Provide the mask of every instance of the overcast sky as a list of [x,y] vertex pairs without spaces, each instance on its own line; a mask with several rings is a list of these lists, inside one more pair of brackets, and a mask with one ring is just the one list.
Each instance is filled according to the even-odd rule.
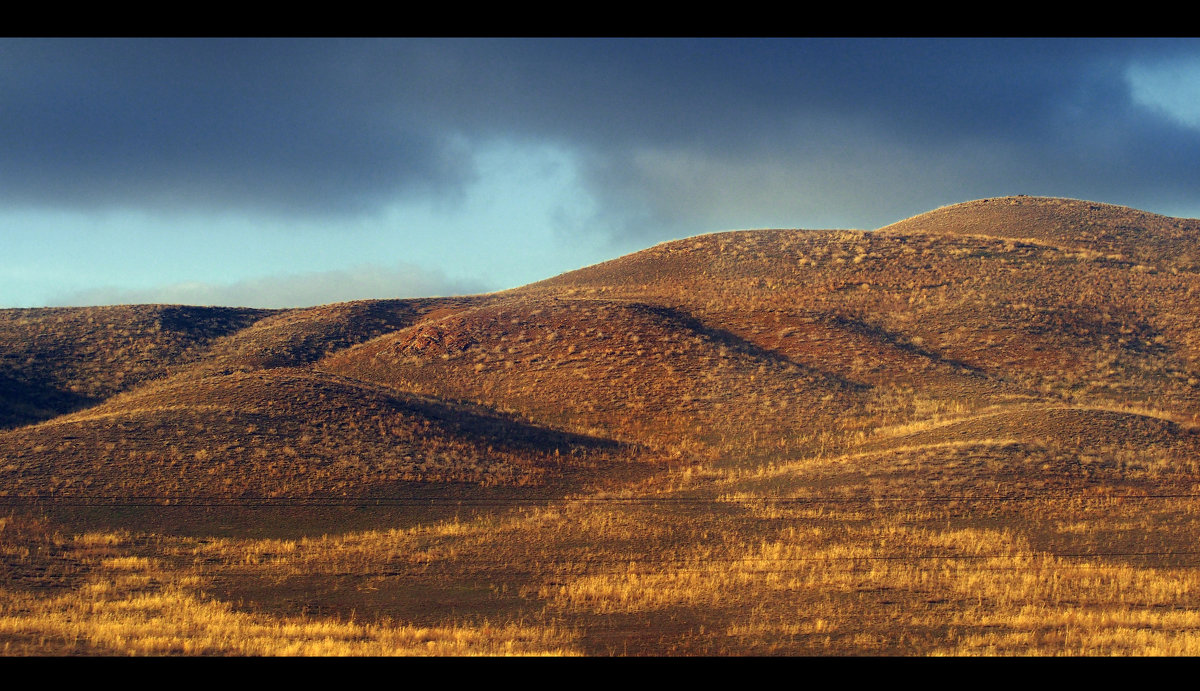
[[682,236],[744,228],[875,228],[948,203],[1011,194],[1063,196],[1128,205],[1170,215],[1200,217],[1200,40],[594,39],[249,40],[0,39],[0,307],[152,302],[280,307],[356,299],[473,293],[510,288]]

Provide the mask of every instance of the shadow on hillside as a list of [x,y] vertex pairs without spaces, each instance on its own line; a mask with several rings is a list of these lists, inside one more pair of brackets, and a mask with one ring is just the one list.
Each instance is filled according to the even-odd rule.
[[266,317],[280,311],[269,309],[219,307],[182,306],[168,306],[161,309],[157,321],[163,330],[190,335],[202,341],[206,341],[241,330]]
[[461,435],[482,443],[497,442],[512,448],[552,453],[569,453],[575,450],[602,451],[628,450],[633,448],[630,444],[606,438],[561,431],[518,420],[485,408],[478,408],[465,404],[454,404],[417,398],[394,396],[393,401],[398,408],[427,419],[445,429],[453,435]]
[[946,357],[940,353],[920,346],[895,333],[866,321],[859,316],[843,312],[818,314],[818,319],[831,326],[856,333],[886,344],[904,352],[925,358],[937,363],[958,369],[969,375],[986,378],[987,374],[983,369],[962,361]]
[[61,390],[45,384],[24,382],[0,374],[0,430],[11,429],[44,421],[98,404],[101,400],[72,392]]
[[744,339],[729,331],[707,325],[682,309],[637,303],[632,307],[655,315],[677,327],[689,330],[705,337],[717,344],[755,359],[766,360],[774,363],[796,367],[810,375],[824,380],[842,389],[861,392],[873,388],[868,384],[855,381],[834,373],[819,369],[791,359],[784,354],[758,345]]

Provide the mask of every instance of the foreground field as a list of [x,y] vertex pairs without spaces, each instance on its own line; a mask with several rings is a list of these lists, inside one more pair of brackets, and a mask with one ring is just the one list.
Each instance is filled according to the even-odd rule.
[[[879,452],[801,459],[771,467],[713,467],[664,474],[629,490],[554,501],[478,499],[453,502],[456,516],[424,521],[429,502],[357,510],[359,524],[377,512],[380,528],[326,533],[327,526],[291,525],[275,538],[248,536],[264,529],[229,526],[241,508],[175,506],[155,509],[192,524],[190,531],[111,529],[70,535],[50,527],[81,522],[137,525],[124,511],[58,507],[56,522],[9,517],[0,532],[9,569],[0,626],[8,654],[884,654],[1196,654],[1200,649],[1200,570],[1196,569],[1197,506],[1190,474],[1171,483],[1068,481],[1028,494],[971,494],[971,478],[979,468],[1043,463],[1045,458],[1010,441],[916,445],[864,473],[860,461]],[[944,482],[928,484],[904,466],[938,467]],[[341,507],[308,507],[334,524]],[[871,485],[889,487],[888,494],[862,492]],[[286,508],[260,507],[265,518]]]
[[[1200,652],[1200,265],[1194,255],[1200,223],[1087,202],[1017,197],[950,206],[877,231],[752,231],[681,240],[510,292],[466,298],[368,302],[292,311],[138,308],[4,311],[0,384],[34,395],[6,397],[7,430],[0,429],[0,645],[6,655],[645,655],[1192,655]],[[62,356],[63,343],[97,352],[95,361]]]

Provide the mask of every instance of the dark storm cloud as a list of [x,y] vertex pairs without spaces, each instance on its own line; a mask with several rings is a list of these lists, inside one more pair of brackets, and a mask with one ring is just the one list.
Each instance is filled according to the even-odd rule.
[[364,95],[356,79],[352,45],[336,41],[159,40],[17,41],[0,43],[0,60],[6,74],[0,80],[0,197],[10,202],[77,207],[114,205],[212,208],[262,208],[275,212],[353,211],[406,192],[428,193],[460,182],[471,173],[468,162],[437,127],[405,119],[403,111]]
[[[785,224],[853,209],[858,227],[873,227],[943,204],[984,196],[1020,193],[1074,196],[1135,205],[1194,199],[1200,182],[1200,134],[1132,102],[1124,72],[1131,61],[1198,52],[1196,41],[975,40],[819,40],[806,42],[764,41],[724,52],[721,43],[705,44],[712,69],[688,72],[649,60],[659,70],[677,71],[682,81],[649,97],[662,96],[660,125],[676,124],[676,136],[655,136],[596,151],[588,174],[611,208],[638,209],[627,225],[634,229],[690,225],[706,229]],[[738,56],[722,63],[721,54]]]
[[854,208],[862,226],[878,225],[944,203],[1005,193],[1054,194],[1133,204],[1191,196],[1200,181],[1200,134],[1132,101],[1124,73],[1130,62],[1200,52],[1196,41],[1048,40],[502,40],[0,41],[0,200],[49,206],[160,205],[340,213],[368,209],[397,197],[455,192],[474,174],[471,146],[494,138],[559,144],[578,155],[585,181],[611,220],[632,232],[659,234],[805,219],[819,209]]

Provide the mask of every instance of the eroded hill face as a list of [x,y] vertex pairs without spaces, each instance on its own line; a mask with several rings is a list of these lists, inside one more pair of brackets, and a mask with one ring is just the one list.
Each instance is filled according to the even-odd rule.
[[[991,439],[984,427],[941,427],[948,420],[1024,420],[1027,411],[1051,409],[1098,421],[1114,410],[1176,425],[1152,434],[1134,425],[1087,454],[1118,469],[1139,467],[1123,455],[1144,442],[1169,461],[1145,468],[1183,468],[1200,417],[1200,223],[1090,202],[1020,197],[977,201],[936,210],[872,232],[779,230],[721,233],[676,241],[504,293],[463,298],[363,301],[298,310],[250,310],[148,306],[0,311],[0,426],[0,491],[15,494],[64,490],[133,492],[168,486],[172,492],[326,495],[383,492],[399,483],[537,484],[635,460],[644,467],[741,462],[783,463],[806,454],[861,450],[876,465],[909,440],[895,430],[956,429],[962,442]],[[1048,465],[1087,435],[1074,416],[1072,422],[1036,428]],[[990,453],[1029,458],[1028,438],[1014,447],[992,444]],[[994,438],[1020,439],[1018,427]]]

